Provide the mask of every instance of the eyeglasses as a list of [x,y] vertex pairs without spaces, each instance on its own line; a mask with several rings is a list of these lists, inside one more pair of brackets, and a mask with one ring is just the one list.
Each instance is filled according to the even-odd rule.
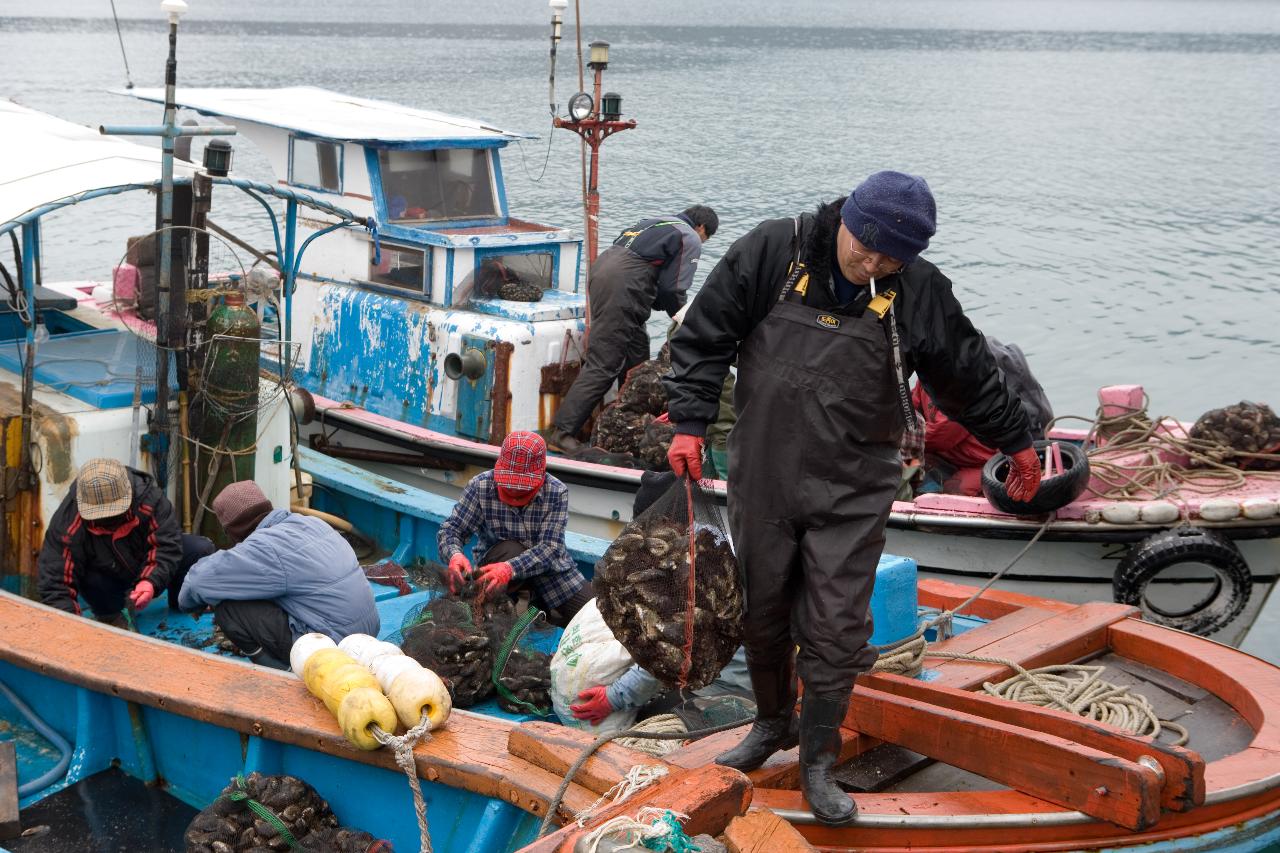
[[887,260],[883,254],[863,252],[859,249],[860,243],[850,234],[851,244],[850,249],[852,253],[862,259],[873,261],[872,272],[881,275],[891,275],[900,272],[905,266],[904,262]]

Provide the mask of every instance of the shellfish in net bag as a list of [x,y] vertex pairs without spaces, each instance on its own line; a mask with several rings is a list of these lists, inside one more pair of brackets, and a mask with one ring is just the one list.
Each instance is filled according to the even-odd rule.
[[1280,417],[1267,405],[1243,401],[1236,404],[1206,412],[1196,421],[1189,432],[1190,438],[1216,444],[1216,448],[1201,451],[1214,461],[1242,469],[1263,470],[1280,470],[1280,459],[1266,457],[1280,455]]
[[695,482],[682,478],[634,521],[627,524],[596,565],[595,582],[598,607],[607,625],[637,663],[671,688],[699,689],[711,683],[733,656],[741,641],[744,598],[739,569],[718,504]]

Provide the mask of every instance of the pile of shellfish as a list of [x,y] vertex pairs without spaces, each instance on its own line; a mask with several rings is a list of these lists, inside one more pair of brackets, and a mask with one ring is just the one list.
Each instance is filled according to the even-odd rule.
[[[272,812],[303,849],[339,853],[364,853],[378,840],[367,832],[341,826],[325,800],[306,782],[290,775],[266,776],[255,772],[245,778],[243,793]],[[247,800],[233,800],[232,795],[241,789],[233,781],[213,803],[195,816],[184,835],[187,853],[268,853],[290,849],[289,841],[276,825],[261,818],[250,809]]]
[[493,692],[492,675],[494,655],[490,638],[483,627],[476,624],[468,604],[457,599],[443,598],[432,602],[422,611],[420,620],[403,630],[402,650],[425,667],[435,672],[445,683],[455,707],[467,708],[485,699]]
[[513,698],[509,698],[499,690],[498,703],[503,710],[513,713],[547,713],[551,707],[550,690],[551,686],[550,667],[551,655],[535,649],[514,649],[509,656],[497,680]]
[[[742,634],[743,596],[736,559],[727,538],[711,527],[697,526],[694,541],[694,577],[695,597],[692,609],[688,605],[690,552],[687,526],[672,521],[646,517],[628,523],[597,564],[595,580],[599,609],[606,623],[637,663],[671,688],[684,685],[691,689],[702,688],[715,679],[739,646]],[[685,649],[692,618],[692,644],[686,671]]]
[[1243,402],[1206,412],[1195,423],[1189,432],[1189,438],[1216,443],[1218,447],[1203,451],[1212,460],[1244,469],[1265,470],[1280,469],[1280,460],[1261,459],[1240,454],[1280,454],[1280,419],[1268,405]]

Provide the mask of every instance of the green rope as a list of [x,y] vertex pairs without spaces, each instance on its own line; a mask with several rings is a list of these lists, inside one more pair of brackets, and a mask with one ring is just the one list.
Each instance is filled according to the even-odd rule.
[[674,853],[697,853],[702,849],[700,845],[696,844],[691,837],[686,834],[678,819],[671,810],[667,810],[656,823],[665,823],[669,828],[667,836],[648,839],[642,842],[646,848],[656,851],[665,851],[669,848]]
[[501,645],[495,658],[491,676],[491,680],[499,695],[514,705],[526,710],[531,714],[539,716],[548,716],[551,709],[541,709],[529,703],[519,699],[502,684],[499,679],[516,644],[530,626],[542,613],[536,608],[530,607],[512,627]]
[[293,835],[284,822],[269,809],[249,796],[245,789],[245,779],[243,774],[237,774],[235,781],[237,789],[223,795],[235,802],[244,802],[253,813],[276,829],[277,833],[288,845],[292,850],[306,852]]

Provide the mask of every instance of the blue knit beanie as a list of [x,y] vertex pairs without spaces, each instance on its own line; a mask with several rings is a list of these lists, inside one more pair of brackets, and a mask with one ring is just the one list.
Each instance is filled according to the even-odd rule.
[[932,194],[924,178],[894,171],[880,171],[868,177],[849,195],[840,213],[845,226],[862,245],[871,250],[909,264],[925,249],[936,230],[936,205]]

